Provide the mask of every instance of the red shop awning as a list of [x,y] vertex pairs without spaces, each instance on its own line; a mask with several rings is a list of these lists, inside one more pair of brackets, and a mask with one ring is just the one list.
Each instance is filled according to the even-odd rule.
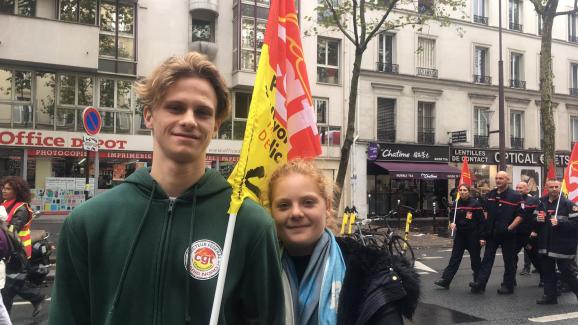
[[460,177],[460,170],[446,164],[424,163],[412,163],[390,162],[373,162],[379,167],[387,171],[392,179],[421,179],[425,180],[448,179],[455,179]]

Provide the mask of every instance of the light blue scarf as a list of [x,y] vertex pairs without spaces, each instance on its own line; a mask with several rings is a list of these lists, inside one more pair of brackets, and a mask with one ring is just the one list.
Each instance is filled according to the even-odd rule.
[[302,325],[333,325],[337,323],[337,311],[339,295],[346,268],[340,249],[333,234],[326,229],[316,245],[300,283],[299,284],[293,260],[288,256],[286,251],[283,252],[282,263],[290,284],[293,305],[295,324]]

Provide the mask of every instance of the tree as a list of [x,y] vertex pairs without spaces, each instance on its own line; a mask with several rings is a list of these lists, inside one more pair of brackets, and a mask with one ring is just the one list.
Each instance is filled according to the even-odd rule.
[[557,10],[559,0],[530,0],[542,21],[542,28],[540,60],[540,93],[541,97],[540,106],[540,114],[541,126],[544,131],[543,145],[542,146],[545,158],[544,165],[548,166],[554,161],[555,153],[555,128],[552,107],[553,81],[551,48],[552,44],[552,32],[554,19],[558,16],[574,14],[578,12],[578,0],[574,0],[573,9],[559,12]]
[[[363,56],[371,40],[379,33],[407,26],[415,27],[419,32],[428,21],[436,21],[443,26],[448,26],[450,22],[449,13],[461,10],[465,5],[465,0],[421,0],[417,1],[409,0],[320,0],[320,5],[316,8],[318,24],[328,29],[340,31],[355,47],[355,57],[351,75],[349,101],[348,105],[346,131],[336,180],[337,190],[335,196],[335,207],[339,206],[343,186],[348,166],[350,153],[355,131],[355,121],[358,86]],[[401,9],[393,14],[393,10]],[[315,27],[312,32],[317,32]]]

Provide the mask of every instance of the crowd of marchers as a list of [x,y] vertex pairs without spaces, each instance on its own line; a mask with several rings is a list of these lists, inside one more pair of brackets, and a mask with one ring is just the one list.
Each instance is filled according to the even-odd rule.
[[[510,178],[506,172],[500,170],[495,177],[496,188],[487,193],[483,200],[470,196],[471,187],[463,183],[458,186],[459,198],[453,207],[452,214],[456,216],[450,226],[454,235],[452,252],[448,265],[435,285],[444,289],[449,289],[451,282],[459,267],[465,250],[469,251],[474,280],[468,284],[473,294],[483,294],[492,271],[497,249],[501,247],[504,266],[503,280],[496,293],[503,295],[513,294],[517,285],[516,278],[519,253],[523,250],[528,261],[520,274],[527,274],[531,263],[540,275],[539,286],[543,287],[543,295],[535,303],[540,304],[557,304],[561,288],[566,287],[578,297],[578,268],[576,262],[578,239],[578,207],[561,193],[561,182],[556,179],[549,179],[546,184],[547,194],[542,197],[536,197],[529,194],[528,184],[524,182],[517,183],[515,190],[509,186]],[[480,254],[484,247],[483,258]]]

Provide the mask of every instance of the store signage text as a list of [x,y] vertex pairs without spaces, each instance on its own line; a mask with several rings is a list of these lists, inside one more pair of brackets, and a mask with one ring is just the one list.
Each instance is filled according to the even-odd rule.
[[[53,149],[52,149],[28,149],[28,155],[32,157],[36,156],[49,157],[86,157],[86,151],[80,150]],[[101,150],[98,154],[100,158],[123,159],[137,159],[152,160],[152,153],[125,152],[102,152]],[[93,157],[94,153],[89,156]]]
[[[486,164],[498,164],[500,161],[500,156],[499,151],[493,150],[471,149],[456,149],[453,150],[451,157],[451,162],[461,162],[463,157],[465,156],[469,163]],[[507,164],[518,165],[544,165],[544,156],[542,152],[520,151],[510,151],[505,154]],[[560,152],[555,154],[554,161],[557,166],[567,166],[569,159],[569,154]]]
[[[0,134],[0,145],[28,146],[37,147],[83,148],[83,138],[79,137],[74,137],[66,138],[62,137],[46,136],[41,132],[31,131],[20,131],[16,132],[8,131],[2,131]],[[127,141],[118,139],[99,139],[98,143],[100,148],[112,150],[125,150],[126,148]]]
[[[449,152],[447,146],[430,146],[416,145],[394,144],[386,144],[381,143],[377,144],[378,150],[377,161],[391,161],[422,162],[449,162]],[[369,154],[370,152],[368,148],[368,160],[374,160]],[[369,149],[372,146],[368,146]]]

